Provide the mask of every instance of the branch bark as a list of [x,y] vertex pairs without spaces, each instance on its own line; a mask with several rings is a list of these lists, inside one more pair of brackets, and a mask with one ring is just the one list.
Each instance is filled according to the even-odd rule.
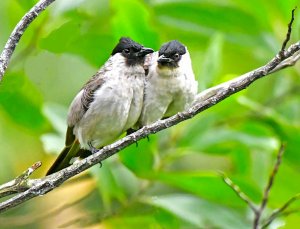
[[[12,208],[34,197],[43,195],[59,186],[64,182],[70,178],[97,164],[139,140],[157,132],[175,125],[183,121],[191,118],[203,111],[215,105],[230,96],[246,88],[255,81],[265,76],[289,66],[293,66],[299,58],[300,46],[300,41],[292,45],[285,51],[285,47],[289,39],[290,32],[289,31],[281,49],[277,55],[269,62],[265,65],[234,79],[206,90],[197,95],[197,97],[192,107],[169,118],[164,120],[160,120],[135,132],[130,135],[123,138],[110,145],[106,146],[94,154],[69,167],[49,176],[39,179],[29,179],[26,177],[26,184],[31,184],[20,188],[19,191],[20,193],[13,197],[0,203],[0,213]],[[27,27],[38,15],[42,11],[55,0],[41,0],[22,18],[12,33],[0,57],[0,82],[4,74],[10,59],[20,38]]]
[[278,171],[281,164],[283,154],[285,150],[285,146],[286,145],[282,144],[277,155],[276,163],[275,164],[269,178],[267,185],[264,190],[263,197],[260,206],[256,212],[254,212],[255,214],[253,226],[253,229],[259,229],[260,225],[260,221],[264,210],[268,202],[269,198],[269,194],[273,185],[274,181]]
[[[276,162],[271,173],[269,177],[268,182],[264,190],[263,197],[261,203],[256,207],[253,200],[252,200],[243,192],[241,190],[231,179],[224,174],[221,173],[221,176],[225,183],[236,193],[239,198],[247,204],[254,214],[253,229],[261,229],[265,228],[271,224],[277,217],[284,214],[286,209],[294,202],[300,198],[300,194],[298,194],[289,199],[289,200],[278,209],[273,212],[265,221],[266,222],[261,223],[261,219],[264,211],[269,199],[269,194],[273,185],[275,178],[277,174],[282,161],[282,159],[285,149],[285,144],[282,143],[279,150],[277,154]],[[293,211],[290,212],[293,213]]]
[[0,198],[16,193],[19,193],[26,190],[31,187],[29,176],[43,164],[39,161],[40,162],[37,162],[30,167],[19,176],[17,177],[13,180],[2,185],[0,185]]
[[16,26],[12,32],[0,56],[0,82],[2,81],[3,77],[8,65],[12,55],[17,45],[23,34],[31,22],[55,0],[41,0],[33,7],[32,7],[30,11],[26,13]]

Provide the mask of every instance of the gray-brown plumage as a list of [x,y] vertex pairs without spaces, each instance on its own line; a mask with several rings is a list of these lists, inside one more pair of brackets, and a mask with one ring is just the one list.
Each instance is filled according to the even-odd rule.
[[70,165],[70,160],[75,157],[86,156],[88,151],[93,151],[110,143],[117,139],[121,134],[136,123],[141,112],[143,100],[144,89],[145,71],[143,67],[144,59],[146,54],[153,52],[151,48],[146,48],[128,38],[121,38],[119,42],[113,51],[111,56],[101,69],[88,81],[76,96],[72,102],[69,109],[67,122],[68,126],[66,137],[66,145],[64,149],[47,173],[49,175]]

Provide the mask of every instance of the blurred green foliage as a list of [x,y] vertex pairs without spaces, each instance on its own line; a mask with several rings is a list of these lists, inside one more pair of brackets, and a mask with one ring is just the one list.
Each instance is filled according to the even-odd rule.
[[[63,210],[51,215],[44,197],[39,199],[45,204],[38,204],[36,199],[0,216],[0,228],[53,228],[58,225],[68,225],[72,228],[84,227],[129,228],[251,228],[253,216],[247,206],[224,183],[217,172],[222,171],[229,175],[252,199],[259,203],[281,141],[287,142],[286,154],[271,192],[268,212],[279,207],[292,196],[300,191],[299,177],[300,173],[300,88],[299,65],[261,79],[246,90],[235,95],[190,120],[145,139],[103,162],[103,168],[95,166],[82,178],[94,181],[92,191],[86,193],[87,197],[72,204],[72,211],[62,216]],[[176,38],[188,46],[193,62],[194,71],[199,83],[200,91],[263,65],[278,52],[285,37],[292,9],[299,2],[295,0],[254,0],[250,1],[232,0],[187,0],[147,0],[143,1],[133,0],[91,0],[87,1],[57,0],[31,24],[20,41],[0,88],[0,184],[10,180],[34,162],[42,159],[45,171],[63,144],[67,108],[75,94],[106,60],[120,36],[128,36],[145,45],[158,49],[161,43]],[[11,0],[1,0],[0,5],[0,44],[1,50],[16,24],[24,14],[37,1]],[[273,228],[296,228],[300,223],[300,214],[296,213],[276,221]],[[291,42],[299,41],[300,17],[297,11]],[[79,189],[70,191],[64,198],[70,205],[72,196],[76,196]],[[51,197],[47,201],[59,204],[62,200]],[[80,220],[72,221],[71,217],[81,212]]]

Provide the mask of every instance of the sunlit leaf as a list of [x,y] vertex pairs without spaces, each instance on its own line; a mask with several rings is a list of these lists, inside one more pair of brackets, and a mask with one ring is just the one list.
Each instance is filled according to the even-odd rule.
[[31,130],[40,132],[45,130],[48,125],[46,120],[42,113],[41,109],[43,100],[40,93],[32,83],[28,79],[22,72],[12,74],[7,74],[3,82],[0,86],[0,105],[15,122]]
[[65,135],[67,127],[66,122],[67,112],[66,108],[57,104],[55,104],[49,103],[44,105],[43,113],[48,119],[55,131],[55,133],[47,133],[42,135],[41,138],[44,148],[46,152],[51,152],[51,153],[55,152],[57,153],[61,151],[65,143]]
[[221,69],[222,65],[221,61],[222,57],[222,52],[223,38],[221,34],[216,34],[216,35],[212,37],[210,44],[204,56],[204,59],[202,65],[201,71],[199,75],[203,77],[202,84],[199,84],[199,90],[201,91],[216,84],[217,78],[219,72],[217,72]]
[[117,39],[122,36],[128,36],[137,41],[145,45],[147,45],[153,48],[159,48],[158,39],[158,35],[153,26],[151,22],[150,13],[149,9],[141,1],[133,0],[113,0],[111,5],[114,13],[112,20],[112,28]]
[[[161,172],[158,174],[156,174],[155,179],[166,184],[176,187],[180,189],[189,193],[192,193],[202,198],[203,198],[220,203],[233,207],[245,208],[246,204],[236,196],[236,194],[228,187],[217,173],[201,172],[181,172],[165,173]],[[246,182],[242,183],[240,180],[239,184],[246,190],[243,190],[256,199],[260,196],[257,189],[246,184]],[[216,192],[212,190],[219,190]],[[222,193],[222,195],[219,194]]]
[[241,212],[236,211],[232,209],[223,207],[219,205],[206,201],[191,195],[183,194],[168,194],[170,195],[158,196],[146,199],[148,203],[164,209],[175,215],[181,219],[190,223],[195,227],[200,228],[205,228],[209,227],[216,228],[240,229],[245,228],[249,228],[252,223],[245,221],[241,220],[242,216]]
[[113,48],[115,44],[112,39],[111,35],[105,33],[99,33],[92,31],[88,33],[85,29],[86,25],[82,25],[81,21],[74,20],[65,23],[60,27],[52,32],[45,38],[41,40],[40,47],[42,48],[55,53],[70,53],[77,54],[87,59],[91,63],[96,66],[98,66],[103,63],[108,59]]
[[[163,4],[154,5],[155,12],[158,16],[158,20],[165,25],[171,25],[179,30],[188,30],[193,33],[198,33],[210,37],[215,32],[224,31],[228,40],[235,41],[239,40],[239,42],[249,40],[246,35],[252,35],[256,34],[260,27],[251,15],[231,6],[219,5],[211,4],[206,2],[199,2],[197,3],[181,1],[174,2],[170,2]],[[222,15],[222,20],[219,19],[219,15]],[[247,26],[251,23],[251,27]],[[169,10],[165,10],[166,7]],[[239,20],[235,19],[239,18]]]
[[147,139],[140,140],[135,146],[134,144],[121,151],[119,154],[119,157],[124,164],[126,166],[135,173],[140,176],[144,176],[148,175],[152,173],[154,168],[154,157],[152,148],[154,144],[155,146],[156,137],[154,136],[150,136],[150,141],[149,143]]
[[112,171],[113,170],[113,166],[111,166],[110,160],[106,160],[104,165],[100,168],[96,166],[95,166],[91,169],[91,173],[93,174],[97,181],[97,187],[99,194],[102,198],[105,209],[108,211],[112,210],[113,206],[112,207],[113,201],[115,199],[119,201],[124,202],[125,201],[125,197],[124,190],[122,190],[116,180]]

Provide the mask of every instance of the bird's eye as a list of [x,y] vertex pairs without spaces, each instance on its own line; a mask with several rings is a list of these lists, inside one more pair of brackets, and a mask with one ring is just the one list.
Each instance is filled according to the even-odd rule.
[[130,52],[130,50],[126,48],[126,49],[123,50],[124,53],[129,54]]
[[180,57],[181,56],[177,53],[175,53],[173,57],[174,57],[175,60],[178,60]]

